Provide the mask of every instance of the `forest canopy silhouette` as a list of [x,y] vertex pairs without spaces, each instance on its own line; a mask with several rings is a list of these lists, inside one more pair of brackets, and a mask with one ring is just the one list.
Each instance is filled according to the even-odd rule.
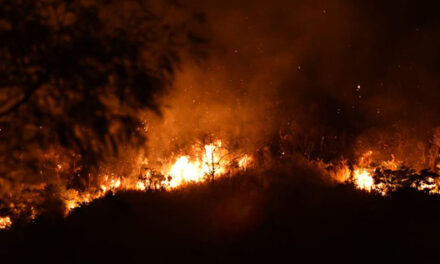
[[[0,176],[11,181],[52,182],[51,175],[47,168],[56,168],[55,160],[77,161],[75,168],[71,168],[80,178],[86,178],[91,170],[107,156],[117,155],[121,147],[140,145],[147,138],[135,128],[142,126],[142,111],[148,109],[160,113],[154,98],[165,92],[172,80],[176,65],[179,60],[178,49],[201,41],[185,26],[195,20],[180,9],[178,5],[168,4],[167,9],[173,8],[182,13],[183,23],[177,24],[163,15],[153,13],[153,9],[147,1],[54,1],[50,0],[30,1],[5,1],[0,2],[0,64],[1,70],[0,91],[0,149]],[[75,184],[85,184],[82,179]]]

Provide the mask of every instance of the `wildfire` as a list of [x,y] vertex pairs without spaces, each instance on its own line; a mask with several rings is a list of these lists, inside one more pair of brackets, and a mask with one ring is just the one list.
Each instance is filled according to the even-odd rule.
[[149,168],[138,180],[128,179],[115,175],[107,175],[103,176],[99,188],[91,188],[87,191],[81,192],[71,189],[64,192],[63,200],[65,201],[66,209],[66,216],[72,210],[95,200],[103,197],[108,193],[115,193],[122,190],[131,190],[144,191],[148,189],[162,189],[170,190],[178,188],[186,184],[204,182],[220,177],[231,172],[234,163],[240,170],[245,170],[251,165],[252,157],[246,154],[233,157],[229,151],[223,146],[221,141],[218,140],[213,143],[204,145],[203,148],[193,147],[193,152],[189,155],[182,155],[175,158],[174,162],[169,163],[156,170]]
[[0,217],[0,229],[6,229],[12,226],[12,222],[10,217],[8,216],[4,217]]
[[247,155],[244,155],[243,157],[238,160],[238,166],[242,169],[246,171],[247,167],[251,164],[253,160],[251,159],[253,158]]
[[119,177],[115,178],[110,178],[110,180],[108,176],[106,176],[105,179],[105,184],[101,184],[101,188],[104,193],[109,190],[118,190],[121,185],[121,180]]
[[373,151],[368,151],[360,157],[357,164],[351,166],[347,165],[347,161],[341,162],[339,166],[331,170],[330,175],[338,182],[348,182],[354,184],[356,188],[370,192],[373,191],[382,195],[386,195],[394,191],[401,189],[413,189],[432,194],[440,194],[440,175],[428,169],[417,171],[407,166],[393,155],[391,155],[391,160],[377,162],[373,162]]
[[203,167],[201,163],[197,161],[190,162],[188,156],[182,156],[175,162],[170,171],[170,175],[173,177],[170,183],[170,187],[174,188],[186,182],[198,182],[203,180],[204,173],[203,172]]
[[207,180],[214,180],[215,177],[224,175],[227,171],[227,167],[231,164],[231,160],[228,151],[222,147],[221,140],[211,144],[205,145],[201,153],[196,153],[195,158],[191,160],[189,156],[181,156],[167,169],[163,171],[163,175],[168,175],[172,178],[168,186],[171,188],[175,188],[183,184],[193,182],[203,182]]
[[373,178],[370,173],[367,169],[356,169],[355,171],[354,169],[353,176],[355,185],[360,189],[366,190],[367,191],[371,191],[374,184],[374,182]]
[[[238,154],[227,149],[221,141],[219,140],[204,145],[196,144],[187,152],[161,161],[156,167],[150,167],[144,158],[142,165],[142,171],[138,178],[126,177],[111,173],[102,175],[96,186],[90,186],[85,190],[67,189],[61,192],[61,199],[65,202],[66,216],[74,209],[82,206],[103,197],[109,193],[114,194],[119,191],[128,190],[144,191],[161,189],[170,191],[192,183],[208,182],[227,175],[232,175],[239,170],[245,171],[253,165],[254,161],[252,156],[247,154]],[[355,164],[345,160],[338,163],[327,164],[322,161],[317,162],[318,166],[322,166],[328,170],[333,178],[339,182],[351,182],[356,188],[370,192],[376,192],[384,195],[399,188],[409,187],[421,191],[432,193],[440,193],[439,187],[440,179],[438,174],[428,171],[419,172],[404,166],[403,162],[398,160],[392,155],[391,160],[378,162],[373,156],[373,150],[364,153]],[[26,210],[26,203],[11,203],[9,207],[13,215],[21,215],[21,212]],[[0,217],[0,229],[6,229],[12,226],[11,216]],[[39,214],[31,205],[31,220]]]
[[[173,190],[190,183],[197,183],[211,181],[217,178],[228,174],[232,174],[239,170],[246,170],[252,166],[253,159],[249,154],[238,155],[229,151],[220,140],[202,146],[194,145],[191,152],[187,154],[178,156],[171,160],[171,162],[165,163],[159,168],[147,168],[143,174],[137,179],[131,179],[113,174],[103,175],[100,182],[97,187],[89,186],[86,191],[81,191],[74,189],[68,189],[61,192],[61,199],[64,201],[67,215],[74,209],[80,207],[104,196],[108,193],[115,193],[122,190],[131,190],[144,191],[150,189],[158,189]],[[7,229],[13,225],[10,216],[0,217],[0,229]],[[21,214],[16,205],[11,202],[11,209],[19,215]],[[34,219],[39,214],[31,205],[32,214],[30,219]],[[62,169],[61,165],[58,164],[57,169]],[[144,162],[144,165],[149,164]]]
[[[144,191],[161,189],[171,191],[191,183],[201,183],[211,181],[227,175],[232,175],[240,170],[247,171],[254,163],[253,156],[246,154],[238,154],[227,149],[222,141],[218,140],[205,145],[197,144],[193,145],[187,152],[162,160],[154,167],[149,166],[149,162],[143,159],[139,177],[126,177],[112,173],[102,175],[96,186],[90,186],[85,190],[67,189],[61,192],[61,199],[65,202],[66,216],[74,209],[82,206],[103,197],[109,193],[114,194],[119,191],[130,190]],[[389,161],[380,161],[374,160],[373,151],[369,150],[362,155],[355,164],[347,160],[337,163],[327,164],[320,160],[317,164],[326,168],[337,182],[351,182],[356,188],[370,192],[376,192],[384,195],[399,188],[409,187],[421,191],[432,193],[440,193],[439,186],[440,180],[438,174],[427,171],[417,172],[407,167],[393,155]],[[9,207],[13,215],[21,215],[21,212],[26,210],[26,204],[11,203]],[[13,224],[9,216],[0,217],[0,229],[7,229]],[[31,219],[35,218],[39,213],[31,206]]]

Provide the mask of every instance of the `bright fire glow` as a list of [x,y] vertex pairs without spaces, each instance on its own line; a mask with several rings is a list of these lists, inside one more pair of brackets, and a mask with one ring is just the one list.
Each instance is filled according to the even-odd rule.
[[169,188],[175,188],[186,183],[190,183],[203,182],[207,180],[212,180],[227,173],[229,167],[232,161],[228,151],[222,147],[222,141],[217,141],[214,143],[205,145],[201,151],[194,153],[195,157],[191,159],[190,156],[181,156],[170,166],[162,171],[163,174],[171,176],[171,180],[168,185]]
[[239,168],[240,168],[246,171],[247,167],[252,163],[252,157],[248,156],[249,155],[245,155],[238,160],[238,164]]
[[[144,191],[150,189],[158,189],[163,188],[167,190],[175,189],[190,183],[206,182],[222,176],[228,173],[233,169],[232,165],[236,162],[238,169],[245,170],[251,166],[252,157],[247,154],[233,158],[230,154],[227,149],[223,147],[222,142],[219,140],[200,148],[194,147],[191,155],[185,155],[179,156],[171,163],[166,163],[159,170],[155,171],[148,169],[141,178],[134,180],[127,179],[116,175],[107,175],[103,176],[98,188],[91,188],[85,192],[80,192],[76,190],[70,189],[64,192],[63,197],[66,207],[66,216],[72,210],[99,198],[103,197],[108,193],[115,193],[121,190],[133,190]],[[6,224],[4,228],[8,227]]]
[[174,188],[186,182],[198,182],[203,180],[204,173],[203,172],[203,166],[198,161],[190,162],[188,156],[183,156],[178,159],[172,167],[169,174],[173,177],[170,183],[170,187]]
[[[149,167],[149,162],[144,159],[141,163],[142,172],[133,177],[118,175],[112,173],[104,174],[100,177],[97,185],[88,187],[84,192],[74,189],[62,190],[60,198],[64,201],[67,215],[74,209],[80,207],[104,196],[109,193],[114,194],[119,191],[133,190],[142,191],[163,189],[170,191],[192,183],[201,183],[211,181],[227,175],[233,175],[239,170],[246,171],[254,165],[254,158],[247,154],[239,154],[231,152],[218,140],[206,145],[195,144],[188,152],[162,160],[153,167]],[[385,170],[396,171],[403,167],[403,162],[396,159],[393,154],[391,160],[378,162],[373,156],[373,151],[369,150],[361,156],[356,164],[352,164],[348,161],[344,160],[337,164],[333,163],[317,162],[318,166],[325,168],[330,172],[330,176],[338,182],[351,182],[359,189],[370,192],[374,191],[385,195],[394,188],[391,183],[375,183],[373,176],[378,171]],[[412,187],[422,191],[429,190],[430,193],[440,193],[439,186],[440,180],[429,177],[424,181],[414,183]],[[9,229],[12,225],[11,216],[0,217],[0,229]],[[14,215],[20,215],[21,211],[25,210],[25,204],[17,204],[11,203],[9,207]],[[32,214],[31,219],[35,218],[40,213],[31,207]],[[61,164],[56,167],[61,170]],[[43,183],[41,189],[46,188]]]
[[[140,165],[142,168],[142,173],[138,174],[137,178],[132,176],[118,175],[112,173],[104,174],[98,178],[98,184],[94,186],[88,186],[86,190],[66,189],[62,190],[60,197],[64,202],[65,206],[65,215],[67,215],[74,209],[80,207],[104,196],[109,193],[114,194],[119,191],[135,190],[140,191],[155,190],[162,189],[171,191],[191,183],[198,183],[214,181],[216,179],[228,175],[232,175],[239,170],[245,171],[252,167],[253,157],[247,154],[241,154],[229,151],[221,140],[215,140],[210,143],[202,145],[198,144],[193,145],[187,153],[175,156],[162,160],[153,167],[149,167],[149,162],[144,158]],[[12,224],[10,216],[0,217],[0,229],[8,229]],[[40,213],[32,208],[32,214],[31,219],[34,219]],[[21,211],[16,205],[10,207],[15,209],[14,213],[19,215]],[[56,171],[60,171],[64,166],[57,164]],[[45,184],[42,184],[41,189],[45,189]]]
[[372,176],[371,176],[369,171],[365,169],[355,169],[353,173],[354,182],[359,189],[368,190],[366,191],[371,191],[374,184],[374,181]]
[[[391,155],[391,160],[376,162],[378,161],[373,162],[373,153],[371,150],[364,153],[359,159],[357,164],[352,167],[347,165],[346,161],[341,162],[339,166],[337,166],[333,175],[335,180],[338,182],[350,182],[354,184],[356,188],[368,191],[374,191],[383,195],[386,195],[392,191],[405,186],[405,181],[409,181],[404,177],[413,177],[414,181],[410,187],[421,191],[427,191],[431,194],[440,194],[439,184],[440,184],[439,180],[431,177],[427,177],[421,180],[416,180],[420,176],[409,175],[412,173],[422,173],[417,171],[406,170],[403,162],[399,160],[393,155]],[[380,180],[377,184],[372,175],[376,173],[380,173],[378,177],[387,177],[385,173],[397,175],[403,172],[400,179],[396,178],[394,182],[384,182]],[[387,176],[390,177],[397,177],[395,176]]]
[[8,216],[4,217],[0,217],[0,229],[6,229],[12,226],[12,222],[10,217]]

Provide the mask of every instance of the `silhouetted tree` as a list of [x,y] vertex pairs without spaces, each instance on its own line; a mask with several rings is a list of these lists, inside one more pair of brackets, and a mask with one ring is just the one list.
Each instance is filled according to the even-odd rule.
[[[174,23],[153,12],[153,8],[144,0],[121,1],[103,0],[42,0],[34,1],[0,0],[0,91],[0,177],[13,181],[27,180],[33,182],[49,181],[51,171],[59,177],[60,172],[56,170],[59,164],[65,162],[71,171],[81,171],[78,175],[88,177],[89,170],[106,156],[117,154],[121,146],[125,147],[142,144],[146,139],[142,129],[143,113],[146,109],[158,110],[153,97],[164,91],[171,80],[180,49],[186,45],[202,42],[189,29],[188,22],[193,20],[189,15],[184,22]],[[167,2],[170,8],[179,8]]]

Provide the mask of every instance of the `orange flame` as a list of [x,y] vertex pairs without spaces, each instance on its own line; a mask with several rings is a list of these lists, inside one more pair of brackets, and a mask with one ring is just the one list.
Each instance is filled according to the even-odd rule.
[[367,191],[371,191],[374,185],[374,181],[372,176],[371,176],[369,171],[366,169],[355,169],[353,173],[354,182],[356,186],[360,189],[362,189]]
[[0,217],[0,229],[6,229],[12,226],[12,222],[10,217],[8,216],[4,217]]
[[[229,152],[223,145],[221,141],[218,140],[213,143],[204,145],[202,148],[194,146],[191,155],[183,155],[176,157],[172,163],[165,163],[157,170],[147,169],[145,173],[138,179],[127,178],[112,174],[102,176],[98,187],[90,187],[85,191],[80,191],[73,189],[68,189],[63,191],[60,198],[64,201],[67,215],[74,209],[103,197],[109,192],[114,194],[119,191],[124,190],[133,190],[144,191],[148,189],[158,189],[163,188],[167,190],[172,190],[190,183],[194,183],[205,182],[232,172],[233,164],[239,168],[237,169],[245,170],[251,166],[252,158],[249,154],[232,157]],[[0,229],[8,229],[12,224],[11,218],[7,216],[5,217],[0,217]],[[32,209],[32,220],[39,213]],[[61,164],[56,168],[61,169]],[[143,165],[149,164],[144,161]]]
[[252,157],[251,157],[246,154],[238,160],[238,164],[239,168],[240,168],[246,171],[248,166],[253,162]]

